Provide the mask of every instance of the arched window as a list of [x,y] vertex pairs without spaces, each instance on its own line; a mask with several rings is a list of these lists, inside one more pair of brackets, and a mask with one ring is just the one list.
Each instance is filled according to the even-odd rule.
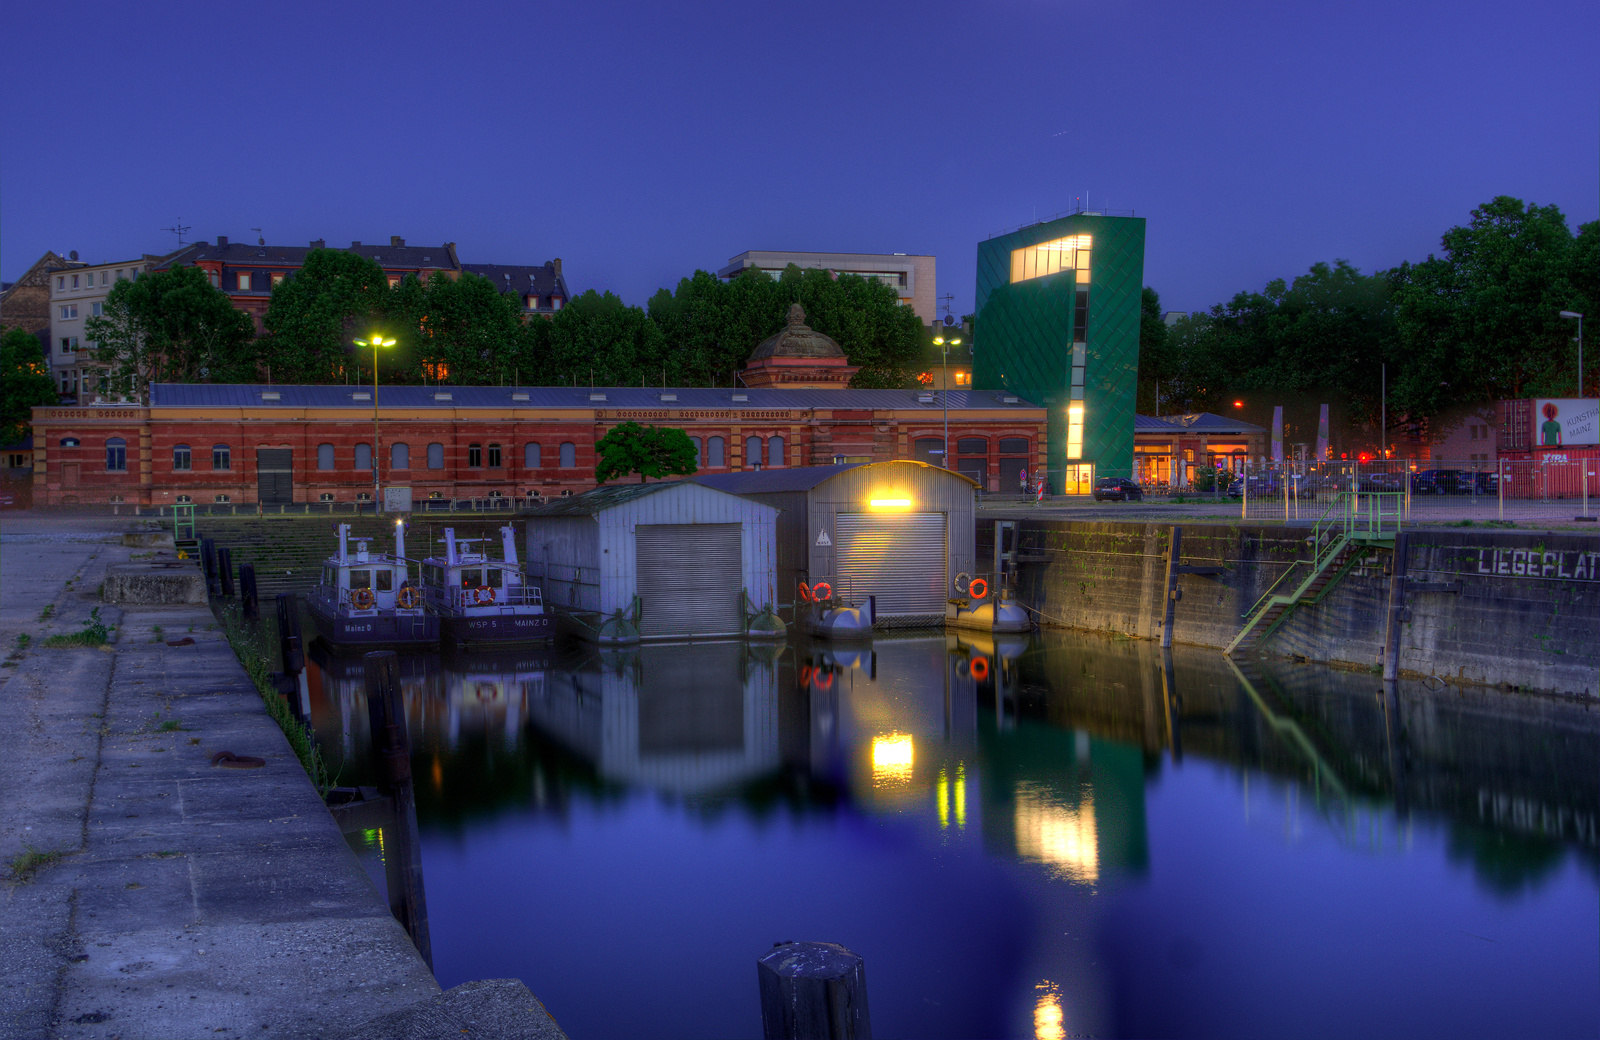
[[372,466],[372,445],[363,442],[355,445],[354,456],[354,470],[370,470]]
[[60,447],[65,448],[76,448],[80,446],[80,442],[78,438],[71,437],[61,438]]
[[405,443],[396,443],[391,446],[391,469],[409,469],[409,445]]
[[1029,450],[1029,439],[1025,437],[1004,437],[999,440],[999,452],[1003,454],[1026,454]]
[[938,466],[944,466],[942,450],[944,442],[939,438],[918,438],[913,441],[912,459]]
[[702,439],[698,437],[690,437],[694,448],[694,461],[697,469],[701,468],[703,463],[702,448]]
[[481,468],[483,464],[482,457],[482,448],[481,444],[475,443],[470,443],[468,449],[468,466],[471,468]]
[[488,459],[487,463],[490,468],[501,468],[503,464],[502,453],[502,446],[498,443],[490,443],[488,446]]
[[436,470],[444,468],[444,451],[442,443],[430,443],[427,447],[427,469]]
[[774,436],[768,437],[767,446],[767,467],[780,467],[784,465],[784,449],[785,445],[783,436]]
[[574,442],[561,442],[559,449],[559,464],[561,468],[576,468],[576,451]]
[[178,471],[190,471],[192,467],[192,455],[190,446],[186,444],[176,444],[173,450],[173,470]]
[[762,462],[762,439],[757,436],[751,436],[746,439],[743,463],[748,468],[752,468]]
[[540,468],[541,464],[541,456],[540,445],[536,443],[527,443],[524,449],[524,468],[532,470]]
[[214,471],[226,471],[231,469],[231,447],[226,444],[214,444],[212,451],[212,467]]
[[988,442],[986,438],[978,437],[964,437],[957,440],[957,453],[963,455],[986,455],[988,448]]
[[335,469],[335,448],[330,442],[317,445],[317,469],[323,471],[330,471]]
[[127,468],[126,459],[126,442],[123,438],[115,437],[106,440],[106,465],[107,471],[116,472],[125,472]]
[[726,465],[725,456],[725,439],[717,435],[708,439],[708,468],[721,468]]

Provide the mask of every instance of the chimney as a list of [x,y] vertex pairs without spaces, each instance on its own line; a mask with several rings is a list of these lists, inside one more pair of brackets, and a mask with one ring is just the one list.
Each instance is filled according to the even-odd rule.
[[225,236],[217,236],[217,248],[225,248],[228,244],[228,238]]
[[315,249],[322,249],[326,248],[325,239],[318,239],[316,240],[311,240],[309,244],[310,248]]
[[556,258],[552,261],[555,277],[559,280],[562,276],[562,262],[561,258]]
[[359,241],[352,241],[351,248],[353,249],[360,248],[363,244]]
[[403,238],[399,236],[391,236],[390,241],[391,247],[405,247],[405,242]]

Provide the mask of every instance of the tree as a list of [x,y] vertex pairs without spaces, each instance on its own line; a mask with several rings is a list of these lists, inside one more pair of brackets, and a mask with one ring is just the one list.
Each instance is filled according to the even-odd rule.
[[254,326],[249,316],[235,308],[227,296],[211,284],[206,272],[198,267],[184,266],[146,274],[133,281],[118,281],[106,298],[102,316],[87,319],[84,336],[93,345],[95,361],[105,367],[99,392],[145,401],[152,382],[240,382],[255,378]]
[[1144,414],[1161,415],[1160,403],[1156,395],[1158,384],[1170,384],[1177,371],[1177,360],[1169,346],[1168,326],[1163,322],[1159,294],[1147,285],[1142,291],[1140,319],[1136,409]]
[[57,403],[58,395],[45,361],[39,340],[35,335],[18,328],[7,328],[0,337],[0,445],[12,444],[26,436],[31,420],[31,409],[36,406],[50,405]]
[[691,475],[697,471],[694,444],[682,429],[646,427],[630,421],[615,427],[595,444],[601,457],[595,472],[598,484],[638,472],[642,484],[648,476],[658,478],[670,475]]
[[282,382],[324,383],[340,380],[351,362],[350,340],[385,319],[391,300],[387,277],[376,261],[344,250],[311,249],[298,273],[273,288],[264,324],[271,341],[266,346],[275,379]]
[[542,358],[544,382],[561,385],[590,383],[600,386],[660,385],[667,344],[660,330],[641,308],[627,306],[611,292],[601,294],[589,290],[571,300],[552,318]]
[[464,385],[482,385],[536,377],[538,362],[533,350],[534,332],[523,320],[521,306],[515,295],[503,293],[489,279],[466,271],[457,279],[433,277],[425,284],[409,275],[391,291],[384,305],[384,331],[398,338],[397,356],[405,359],[386,380],[397,382],[418,382],[426,373],[437,373],[443,381]]

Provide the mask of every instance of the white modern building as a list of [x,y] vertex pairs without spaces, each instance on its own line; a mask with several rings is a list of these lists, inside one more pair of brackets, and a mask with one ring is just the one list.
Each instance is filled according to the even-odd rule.
[[76,398],[81,405],[95,400],[96,367],[92,361],[92,347],[84,331],[88,318],[101,316],[107,296],[117,282],[135,278],[164,258],[148,254],[138,259],[55,271],[50,274],[50,303],[51,325],[47,359],[61,395]]
[[717,272],[720,279],[730,280],[747,268],[756,267],[777,278],[790,263],[804,269],[818,269],[876,279],[896,289],[903,305],[911,306],[925,325],[935,321],[937,308],[935,257],[923,255],[763,251],[747,251],[731,258],[727,265]]

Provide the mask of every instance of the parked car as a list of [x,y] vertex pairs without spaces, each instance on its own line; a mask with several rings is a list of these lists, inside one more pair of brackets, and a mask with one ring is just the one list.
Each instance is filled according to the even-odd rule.
[[1450,469],[1420,471],[1412,475],[1411,484],[1412,495],[1435,494],[1471,494],[1473,488],[1471,476],[1460,470]]
[[1092,494],[1095,501],[1115,500],[1120,501],[1142,501],[1144,494],[1142,486],[1126,478],[1116,477],[1101,477],[1096,480]]
[[1383,472],[1370,472],[1361,474],[1358,487],[1361,492],[1398,492],[1402,490],[1402,485],[1399,477],[1393,473]]
[[1473,489],[1477,494],[1492,495],[1498,495],[1500,476],[1498,472],[1478,472],[1473,475],[1472,483]]

